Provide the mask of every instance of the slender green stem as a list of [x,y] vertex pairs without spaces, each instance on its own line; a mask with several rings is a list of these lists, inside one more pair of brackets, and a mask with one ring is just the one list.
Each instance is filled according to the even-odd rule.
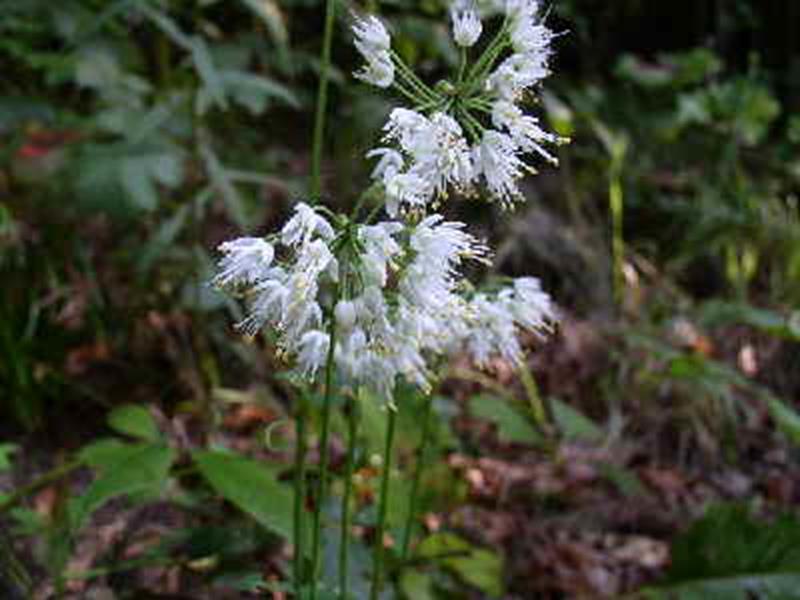
[[326,9],[320,72],[313,137],[311,176],[311,195],[314,202],[318,202],[321,192],[321,172],[322,150],[325,127],[325,117],[327,105],[327,95],[331,57],[331,51],[336,0],[326,0]]
[[427,99],[432,100],[438,99],[438,96],[435,91],[425,84],[408,65],[406,65],[401,56],[393,50],[391,50],[391,55],[398,69],[398,73],[402,76],[422,95],[427,97]]
[[624,199],[621,177],[619,173],[620,168],[612,168],[609,180],[609,206],[612,217],[612,249],[613,291],[615,304],[617,308],[621,306],[624,294],[625,281],[624,276],[624,245],[623,229]]
[[460,49],[460,54],[458,74],[457,83],[460,85],[463,81],[466,68],[467,60],[467,52],[466,48],[462,47]]
[[[336,322],[335,315],[331,312],[329,330],[329,347],[326,361],[323,408],[319,449],[319,474],[318,485],[313,522],[313,530],[311,576],[312,581],[311,594],[311,600],[316,600],[320,568],[322,515],[327,496],[329,451],[329,438],[331,414],[331,406],[333,399],[333,381],[336,338]],[[334,307],[339,295],[338,289],[335,294]]]
[[293,526],[294,551],[293,570],[294,575],[295,595],[298,599],[302,598],[304,545],[304,535],[306,465],[307,445],[306,432],[307,422],[306,405],[304,399],[299,399],[300,405],[297,412],[296,419],[295,475],[294,484],[294,503]]
[[384,454],[384,460],[379,499],[379,510],[374,551],[372,585],[370,595],[370,600],[378,600],[383,584],[383,571],[385,554],[384,547],[384,537],[386,525],[386,518],[388,502],[389,484],[391,469],[391,461],[395,427],[396,407],[387,406],[387,423]]
[[509,22],[507,17],[503,23],[500,29],[483,53],[470,69],[467,74],[465,86],[468,92],[471,92],[483,85],[483,79],[501,53],[510,43],[507,35]]
[[412,91],[408,89],[398,80],[396,80],[393,85],[394,89],[401,93],[404,97],[414,104],[419,104],[420,98],[416,95]]
[[348,446],[345,473],[345,487],[341,513],[341,532],[339,570],[339,591],[341,600],[347,600],[349,593],[349,581],[348,577],[349,559],[350,505],[353,485],[353,476],[356,452],[358,418],[357,409],[357,404],[352,398],[349,403],[348,418]]
[[409,499],[409,504],[401,552],[401,559],[403,562],[407,561],[414,522],[416,518],[418,495],[421,477],[425,464],[425,457],[430,436],[430,429],[429,425],[433,394],[426,394],[421,420],[422,434],[415,467]]

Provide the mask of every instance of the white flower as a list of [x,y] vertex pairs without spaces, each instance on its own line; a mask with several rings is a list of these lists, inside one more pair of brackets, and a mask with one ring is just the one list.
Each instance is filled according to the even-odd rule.
[[362,18],[356,18],[353,30],[356,36],[355,45],[366,61],[366,64],[361,71],[355,73],[356,77],[381,88],[389,88],[394,81],[395,69],[390,52],[391,38],[388,32],[380,20],[373,16]]
[[438,112],[433,114],[427,124],[409,139],[405,149],[412,155],[414,162],[410,170],[429,183],[432,190],[439,196],[445,195],[448,185],[464,188],[470,184],[475,176],[469,146],[457,121],[445,113]]
[[429,120],[422,114],[416,111],[403,108],[394,108],[391,113],[388,120],[383,129],[386,132],[383,139],[386,141],[396,140],[405,149],[409,147],[413,144],[416,137],[421,130],[429,125]]
[[405,109],[394,109],[385,127],[385,141],[397,141],[401,149],[408,157],[410,165],[407,171],[401,171],[404,163],[402,155],[388,154],[382,148],[370,154],[384,153],[381,161],[373,174],[382,176],[387,196],[387,212],[392,216],[396,215],[400,206],[405,204],[415,208],[422,208],[435,196],[445,196],[450,185],[460,190],[469,187],[475,178],[475,171],[469,146],[457,121],[447,114],[440,112],[435,113],[429,118],[417,112]]
[[244,237],[221,243],[218,248],[224,255],[220,260],[218,266],[219,272],[212,280],[212,284],[221,287],[232,287],[245,284],[253,284],[265,278],[274,257],[274,247],[260,238]]
[[493,105],[492,119],[494,124],[499,128],[505,128],[518,148],[525,152],[535,151],[553,164],[557,164],[558,160],[542,146],[542,143],[558,143],[558,137],[541,129],[538,124],[538,119],[532,116],[526,115],[513,103],[503,100],[499,100]]
[[388,56],[370,60],[363,66],[361,71],[354,72],[354,76],[359,79],[377,87],[384,88],[389,88],[393,84],[395,75],[395,66]]
[[557,313],[550,296],[542,290],[539,279],[531,277],[525,277],[514,280],[514,303],[509,307],[517,323],[523,328],[534,331],[548,330],[558,319]]
[[281,239],[283,243],[288,246],[297,246],[306,244],[315,235],[327,240],[332,239],[335,234],[333,229],[326,219],[319,214],[309,205],[301,202],[295,205],[295,214],[284,226],[281,232]]
[[330,338],[328,334],[318,330],[312,330],[306,332],[302,337],[299,343],[299,350],[297,358],[298,367],[303,376],[311,378],[325,364],[330,346]]
[[468,2],[464,2],[459,0],[452,4],[450,12],[453,25],[453,36],[456,44],[462,47],[470,47],[474,45],[482,33],[482,24],[474,4]]
[[516,145],[510,136],[494,130],[487,130],[480,145],[477,149],[476,163],[479,171],[485,179],[490,192],[506,209],[522,198],[516,182],[521,176],[525,165],[516,155]]
[[546,57],[538,54],[515,53],[505,59],[487,79],[487,89],[493,92],[500,98],[514,101],[525,89],[533,86],[548,76],[549,72],[546,63]]
[[250,293],[249,310],[247,316],[234,327],[251,337],[255,336],[266,323],[276,324],[280,322],[286,309],[289,295],[289,291],[284,282],[276,278],[259,283]]
[[391,217],[396,217],[402,204],[410,205],[414,209],[424,207],[431,196],[431,186],[430,182],[415,172],[409,172],[398,174],[388,179],[385,184],[386,198],[386,212]]
[[352,28],[355,35],[355,45],[359,51],[366,60],[371,60],[377,55],[389,51],[391,47],[391,37],[382,22],[376,16],[370,15],[362,18],[355,17],[355,22]]
[[342,333],[346,335],[353,329],[356,323],[356,311],[355,304],[349,300],[340,300],[336,305],[334,311],[336,321],[336,325]]
[[401,154],[392,148],[376,148],[366,153],[367,158],[380,157],[370,176],[376,180],[382,180],[384,183],[399,173],[404,167],[404,160]]
[[394,257],[402,251],[394,237],[404,228],[400,223],[392,222],[382,222],[375,225],[359,226],[358,235],[364,246],[364,251],[362,257],[362,270],[365,286],[376,286],[382,288],[386,286],[387,280],[387,268],[392,264]]

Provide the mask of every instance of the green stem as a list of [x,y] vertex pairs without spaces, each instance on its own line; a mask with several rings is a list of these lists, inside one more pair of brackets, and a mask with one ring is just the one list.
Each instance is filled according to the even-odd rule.
[[296,598],[302,598],[303,571],[305,499],[307,440],[306,438],[307,418],[305,400],[300,398],[300,405],[296,417],[296,432],[294,498],[293,530],[294,546],[294,556],[293,567],[295,591]]
[[[330,316],[329,335],[329,347],[326,362],[324,392],[324,400],[319,448],[320,455],[319,464],[319,478],[313,523],[312,559],[311,568],[312,585],[311,590],[311,600],[315,600],[317,592],[319,575],[321,550],[321,521],[327,494],[328,481],[329,439],[333,389],[334,362],[336,341],[336,320],[333,311]],[[340,294],[337,289],[333,305],[334,307]]]
[[460,56],[458,74],[457,83],[460,85],[463,81],[466,68],[467,60],[467,50],[463,46],[460,50]]
[[327,95],[331,57],[331,51],[336,0],[326,0],[326,5],[320,75],[318,90],[313,139],[311,174],[311,196],[313,201],[318,201],[321,193],[321,170],[322,150],[325,126],[325,118],[327,103]]
[[469,71],[466,78],[466,89],[471,92],[477,87],[483,84],[483,79],[485,74],[492,66],[495,60],[509,43],[507,35],[509,21],[506,17],[500,29],[489,45]]
[[345,487],[342,507],[340,535],[339,585],[340,599],[347,600],[349,592],[348,570],[349,564],[350,505],[353,485],[353,478],[356,450],[358,417],[357,410],[357,403],[351,399],[348,412],[348,447],[345,472]]
[[405,64],[401,56],[395,51],[391,49],[391,55],[398,69],[399,74],[405,78],[421,95],[426,96],[428,100],[435,100],[439,98],[438,94],[423,82],[409,66]]
[[618,168],[612,168],[609,184],[609,201],[612,218],[612,252],[613,286],[614,301],[617,308],[621,306],[624,293],[624,248],[623,225],[624,203],[622,184]]
[[384,460],[379,502],[379,510],[374,551],[372,585],[370,595],[370,600],[378,600],[383,584],[383,572],[385,553],[383,544],[386,525],[386,518],[388,502],[389,483],[391,468],[391,458],[395,428],[396,408],[388,405],[387,410],[388,414],[384,453]]
[[422,435],[413,477],[409,500],[408,511],[401,552],[401,559],[404,563],[407,560],[413,526],[416,516],[419,487],[421,479],[421,475],[425,465],[425,457],[430,435],[430,429],[429,425],[433,394],[427,394],[424,402],[423,412],[421,418]]

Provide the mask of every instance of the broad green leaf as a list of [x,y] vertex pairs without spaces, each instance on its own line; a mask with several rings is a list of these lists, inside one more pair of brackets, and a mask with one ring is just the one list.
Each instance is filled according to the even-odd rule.
[[212,487],[223,497],[251,516],[260,524],[271,531],[287,538],[292,535],[292,521],[293,509],[292,494],[289,488],[278,482],[272,472],[261,464],[251,459],[219,451],[204,451],[193,454],[197,467]]
[[554,419],[561,433],[566,439],[577,440],[595,441],[603,437],[603,432],[593,421],[574,408],[562,401],[556,398],[552,398],[551,403]]
[[400,588],[402,593],[407,600],[436,600],[432,578],[429,574],[414,570],[407,570],[400,576]]
[[108,415],[108,425],[117,432],[147,441],[157,442],[161,437],[160,433],[154,419],[146,408],[136,405],[125,405],[114,409]]
[[459,536],[449,533],[440,533],[429,537],[420,544],[418,551],[420,556],[439,561],[443,565],[453,571],[463,581],[477,588],[491,597],[499,597],[503,592],[503,565],[502,558],[497,554],[489,550],[474,546]]
[[[91,484],[82,497],[78,498],[71,506],[71,524],[74,530],[80,529],[92,513],[112,498],[125,494],[133,494],[158,490],[165,481],[174,458],[174,450],[158,445],[130,444],[132,445],[107,446],[102,453],[98,453],[96,448],[87,455],[95,462],[102,456],[102,461],[106,462],[99,477]],[[86,448],[82,456],[87,458]]]
[[525,416],[516,410],[505,400],[493,396],[478,395],[469,400],[469,409],[473,416],[486,419],[496,424],[500,439],[509,442],[529,444],[535,444],[541,441],[541,436],[527,420]]

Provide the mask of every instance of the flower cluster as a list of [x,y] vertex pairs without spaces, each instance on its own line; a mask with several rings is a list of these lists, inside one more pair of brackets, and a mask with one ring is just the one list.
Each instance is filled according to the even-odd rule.
[[525,113],[522,106],[528,92],[549,74],[548,63],[553,32],[543,23],[538,0],[497,0],[493,3],[503,18],[499,30],[472,64],[468,65],[468,49],[476,44],[484,29],[476,4],[469,0],[455,0],[450,10],[454,42],[462,49],[461,65],[455,78],[430,87],[415,74],[390,47],[391,38],[383,24],[374,16],[358,19],[354,27],[356,46],[366,61],[365,69],[355,75],[361,79],[382,88],[393,88],[412,103],[412,108],[394,108],[384,129],[383,146],[370,152],[367,157],[381,157],[372,175],[384,185],[389,215],[395,216],[403,209],[418,211],[439,201],[451,188],[461,192],[473,192],[482,182],[491,198],[507,208],[520,200],[519,179],[531,169],[523,157],[533,152],[554,164],[557,160],[545,146],[566,141],[541,128],[536,117]]
[[[296,362],[297,373],[311,379],[323,368],[330,354],[332,335],[335,342],[332,357],[341,384],[368,387],[384,398],[390,398],[398,376],[424,389],[431,385],[431,360],[466,349],[480,366],[497,354],[519,365],[523,353],[516,336],[519,328],[545,332],[555,320],[555,309],[535,278],[522,278],[495,293],[470,293],[460,270],[467,261],[487,261],[489,249],[465,231],[464,223],[446,221],[435,213],[413,224],[394,221],[357,225],[341,222],[334,225],[307,204],[300,204],[275,241],[246,237],[220,244],[221,258],[214,284],[221,288],[243,294],[248,299],[248,314],[236,327],[251,336],[267,324],[277,332],[279,348]],[[276,245],[281,255],[286,258],[276,262]]]
[[524,93],[546,76],[552,34],[539,17],[538,0],[489,0],[504,17],[498,31],[471,67],[467,63],[467,52],[483,34],[483,23],[472,0],[456,0],[451,11],[454,38],[463,55],[457,79],[429,88],[391,49],[391,37],[377,17],[355,18],[356,46],[367,62],[355,77],[382,88],[392,87],[414,102],[413,108],[394,108],[384,128],[383,145],[367,155],[378,160],[371,175],[384,186],[387,221],[359,224],[300,202],[280,233],[266,239],[246,237],[221,244],[218,272],[212,282],[219,288],[245,296],[248,312],[237,328],[252,336],[266,326],[276,332],[277,344],[302,378],[313,379],[329,365],[343,386],[366,386],[389,400],[399,377],[426,390],[430,386],[438,358],[465,351],[482,367],[497,355],[518,366],[524,357],[517,333],[523,329],[544,334],[557,319],[555,308],[536,278],[526,277],[494,291],[476,291],[462,275],[466,262],[488,262],[490,249],[466,231],[466,226],[429,210],[452,189],[471,194],[481,185],[505,207],[520,199],[518,180],[530,168],[523,157],[532,152],[556,162],[544,145],[560,141],[540,128],[536,119],[521,108]]

